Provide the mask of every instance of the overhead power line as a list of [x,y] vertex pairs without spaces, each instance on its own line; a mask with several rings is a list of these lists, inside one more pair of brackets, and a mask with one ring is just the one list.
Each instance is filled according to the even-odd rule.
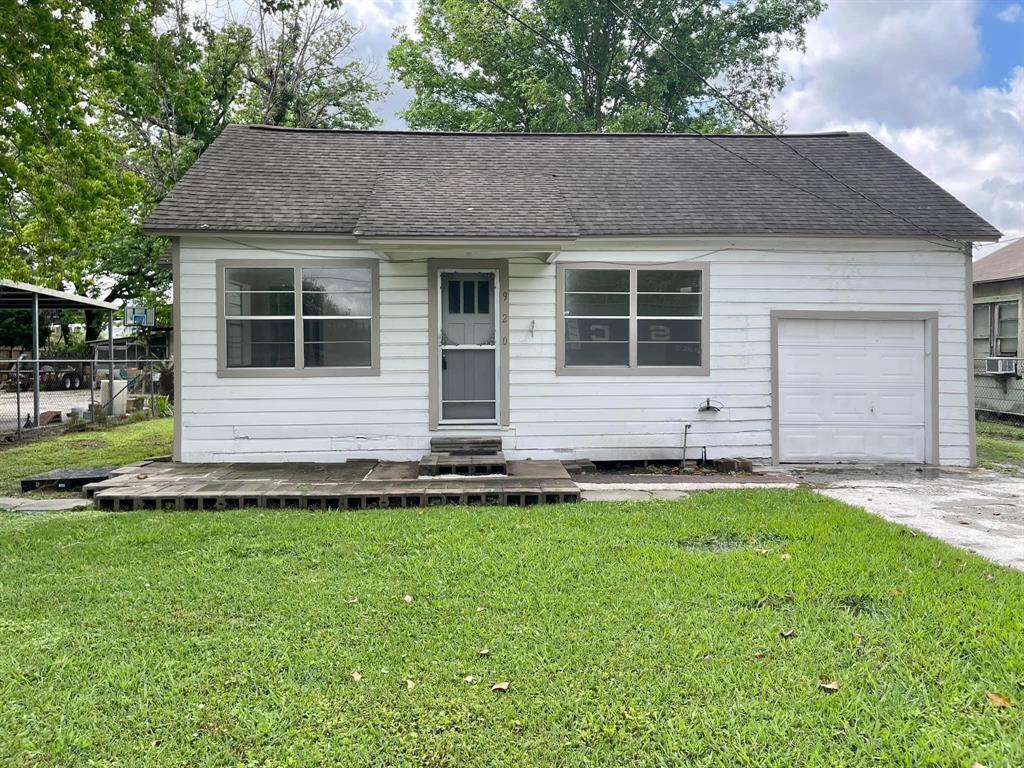
[[827,176],[864,200],[873,204],[886,213],[929,235],[951,243],[956,241],[922,226],[888,207],[836,176],[776,133],[771,127],[738,104],[727,94],[718,88],[650,31],[629,12],[622,8],[616,0],[609,0],[610,4],[624,16],[652,42],[656,44],[673,59],[703,83],[705,87],[760,129],[778,141],[796,155]]
[[[688,130],[755,169],[776,179],[787,185],[848,215],[858,217],[857,213],[757,163],[718,141],[714,136],[706,134],[691,126],[687,119],[686,124]],[[509,18],[530,31],[542,40],[571,58],[587,70],[601,77],[607,76],[603,72],[521,17],[495,0],[483,0],[488,4]],[[635,92],[630,91],[650,108],[666,117],[671,123],[679,118],[663,107]],[[946,248],[955,241],[941,235],[934,235],[945,242],[931,244]]]

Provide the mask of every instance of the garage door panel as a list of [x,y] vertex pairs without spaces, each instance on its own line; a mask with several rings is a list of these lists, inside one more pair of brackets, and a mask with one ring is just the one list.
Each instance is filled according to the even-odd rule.
[[922,374],[925,364],[924,348],[915,350],[907,349],[894,350],[877,348],[839,349],[832,347],[800,347],[790,348],[779,346],[787,352],[779,357],[779,380],[781,384],[841,384],[855,382],[859,385],[902,385],[923,386]]
[[780,345],[812,345],[832,344],[840,341],[846,344],[870,347],[881,344],[918,349],[923,347],[925,338],[924,323],[920,321],[852,320],[782,320],[778,329],[778,340]]
[[805,426],[788,429],[780,435],[780,455],[793,462],[819,462],[825,457],[831,462],[920,462],[925,450],[924,432],[914,427],[866,427],[860,425],[847,428]]
[[854,388],[833,389],[793,387],[782,391],[779,402],[780,422],[785,425],[857,422],[895,424],[924,427],[926,420],[926,413],[924,392],[916,389],[908,391],[893,392],[877,389],[865,391]]
[[779,457],[784,461],[924,462],[929,410],[926,377],[925,321],[782,319],[778,327],[778,387]]

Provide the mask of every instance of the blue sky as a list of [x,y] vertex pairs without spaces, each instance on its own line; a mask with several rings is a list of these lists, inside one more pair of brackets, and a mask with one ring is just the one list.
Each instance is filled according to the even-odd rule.
[[[1011,236],[1024,235],[1024,0],[832,0],[827,10],[809,26],[806,53],[786,53],[782,62],[792,79],[774,104],[790,131],[867,130]],[[385,58],[393,28],[410,25],[415,13],[416,0],[346,0],[345,10],[364,30],[358,42],[359,55],[377,62],[381,75],[386,76]],[[387,128],[404,127],[398,114],[409,96],[397,83],[389,98],[377,108]]]

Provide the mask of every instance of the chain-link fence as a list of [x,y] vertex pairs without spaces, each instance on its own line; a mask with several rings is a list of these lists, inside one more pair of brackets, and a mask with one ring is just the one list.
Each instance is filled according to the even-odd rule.
[[173,389],[173,368],[170,361],[148,359],[126,360],[44,359],[34,360],[24,355],[15,359],[0,360],[0,434],[12,439],[20,439],[42,428],[122,417],[139,412],[165,416],[170,412]]
[[980,413],[1018,419],[1024,422],[1024,358],[1000,357],[974,358],[975,408]]

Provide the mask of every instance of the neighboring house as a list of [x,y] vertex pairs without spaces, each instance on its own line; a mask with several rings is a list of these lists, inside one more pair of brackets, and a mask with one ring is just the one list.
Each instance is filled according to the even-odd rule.
[[[454,134],[324,131],[231,125],[200,159],[148,219],[147,231],[173,236],[179,415],[174,454],[182,461],[330,462],[359,457],[404,460],[422,457],[434,435],[500,437],[508,458],[679,459],[686,439],[689,457],[742,457],[783,462],[880,461],[967,465],[974,461],[970,322],[970,241],[997,240],[999,232],[867,134],[788,135],[784,143],[767,136]],[[792,149],[844,180],[841,184]]]
[[1024,385],[1020,376],[1024,373],[1024,361],[1021,350],[1024,346],[1024,328],[1020,322],[1024,297],[1024,240],[1018,240],[973,263],[975,390],[975,400],[978,411],[1024,416]]

